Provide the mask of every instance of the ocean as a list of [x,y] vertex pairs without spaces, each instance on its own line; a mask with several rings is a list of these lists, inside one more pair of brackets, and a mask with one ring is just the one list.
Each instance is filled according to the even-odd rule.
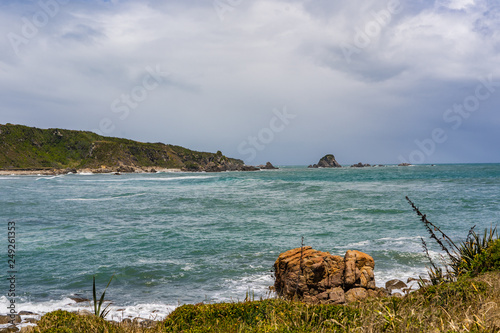
[[279,169],[253,172],[128,174],[72,174],[57,176],[0,176],[0,209],[3,222],[3,248],[1,313],[7,313],[9,283],[7,222],[15,222],[16,311],[26,310],[42,314],[57,309],[90,309],[88,303],[75,303],[70,297],[92,297],[92,276],[96,276],[98,294],[114,275],[105,297],[113,302],[109,319],[120,320],[127,317],[163,318],[177,306],[188,303],[232,301],[273,296],[268,287],[273,285],[272,266],[280,253],[301,246],[302,236],[305,245],[341,256],[349,249],[361,250],[375,258],[375,278],[378,286],[393,278],[404,280],[426,274],[428,262],[422,250],[421,237],[426,240],[434,258],[439,258],[439,250],[428,238],[424,227],[405,199],[408,195],[429,219],[456,241],[464,240],[470,228],[475,225],[478,232],[500,222],[500,164],[433,165],[430,166],[312,169],[304,167],[283,167]]

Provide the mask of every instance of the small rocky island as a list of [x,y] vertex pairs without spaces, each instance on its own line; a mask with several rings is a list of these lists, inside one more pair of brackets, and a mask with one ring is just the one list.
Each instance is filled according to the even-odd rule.
[[321,158],[317,164],[309,165],[308,168],[333,168],[342,167],[336,160],[333,154],[328,154]]

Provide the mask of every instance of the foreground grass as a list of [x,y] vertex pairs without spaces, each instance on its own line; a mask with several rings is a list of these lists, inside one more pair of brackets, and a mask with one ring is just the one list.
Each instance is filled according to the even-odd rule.
[[110,332],[129,333],[146,332],[308,332],[500,332],[500,272],[490,272],[474,278],[463,278],[456,282],[426,287],[414,292],[403,298],[391,297],[379,299],[371,299],[345,306],[323,305],[310,305],[278,299],[270,299],[259,301],[194,305],[185,305],[178,308],[162,322],[156,323],[154,327],[147,328],[136,325],[111,323],[94,316],[81,316],[63,311],[57,311],[44,315],[36,327],[31,329],[31,333]]

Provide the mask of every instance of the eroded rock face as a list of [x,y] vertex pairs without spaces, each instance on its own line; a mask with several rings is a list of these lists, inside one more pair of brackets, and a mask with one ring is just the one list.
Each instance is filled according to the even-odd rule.
[[318,167],[322,167],[326,168],[331,167],[341,167],[341,166],[336,160],[334,156],[335,155],[329,154],[327,156],[326,154],[323,158],[322,157],[318,163]]
[[310,165],[307,167],[312,168],[325,168],[342,167],[336,160],[333,154],[329,154],[327,155],[326,155],[319,160],[318,164]]
[[368,289],[375,289],[374,273],[373,271],[375,263],[372,257],[362,252],[354,250],[348,250],[345,255],[344,259],[346,268],[345,269],[345,275],[344,275],[346,287],[351,288],[356,287],[360,287]]
[[[274,263],[275,277],[275,290],[279,295],[289,299],[298,299],[310,303],[341,304],[377,294],[374,277],[374,261],[372,257],[360,251],[347,251],[344,258],[325,252],[315,250],[308,246],[283,252]],[[374,290],[370,294],[368,290]]]

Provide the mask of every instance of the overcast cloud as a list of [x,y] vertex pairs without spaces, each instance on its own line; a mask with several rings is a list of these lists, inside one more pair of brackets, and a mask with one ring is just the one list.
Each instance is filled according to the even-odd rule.
[[343,1],[317,0],[97,1],[42,0],[38,1],[3,1],[0,5],[0,123],[14,123],[45,128],[51,127],[98,131],[102,134],[143,141],[171,143],[202,151],[222,151],[225,155],[242,159],[250,165],[269,161],[279,165],[312,164],[326,153],[333,153],[340,163],[421,163],[500,162],[500,6],[496,0],[359,0]]

